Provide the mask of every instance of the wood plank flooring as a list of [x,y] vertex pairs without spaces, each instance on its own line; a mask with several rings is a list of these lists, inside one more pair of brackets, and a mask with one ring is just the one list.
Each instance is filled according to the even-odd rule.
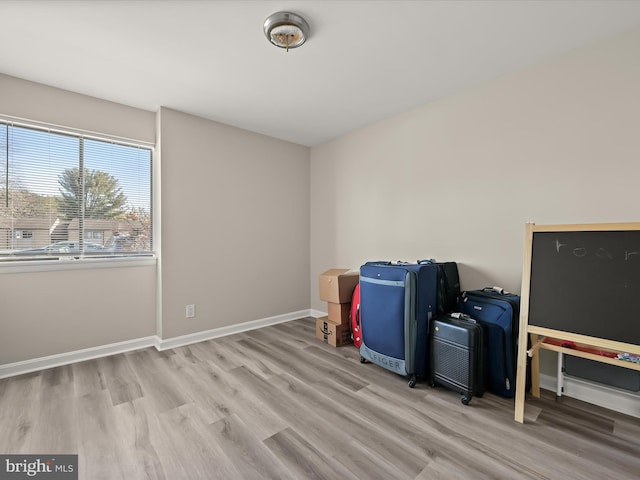
[[144,479],[421,479],[640,479],[640,420],[568,398],[558,404],[550,391],[541,400],[527,398],[524,426],[513,421],[513,401],[487,394],[464,407],[456,393],[420,382],[411,390],[405,379],[372,364],[360,364],[357,350],[353,346],[333,348],[314,339],[314,319],[307,318],[161,352],[150,348],[0,380],[0,454],[78,454],[80,479]]

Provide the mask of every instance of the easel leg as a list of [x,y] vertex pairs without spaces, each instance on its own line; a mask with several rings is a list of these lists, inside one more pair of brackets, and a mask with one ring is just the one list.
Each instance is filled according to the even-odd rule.
[[526,325],[525,328],[521,328],[518,343],[518,354],[516,372],[516,384],[515,407],[515,411],[514,420],[520,423],[524,423],[524,412],[527,365],[527,338]]
[[[532,384],[531,389],[532,396],[536,398],[540,398],[540,378],[539,355],[539,350],[537,349],[533,351],[531,359],[531,380]],[[536,334],[531,334],[531,344],[536,345],[539,340],[539,336]]]

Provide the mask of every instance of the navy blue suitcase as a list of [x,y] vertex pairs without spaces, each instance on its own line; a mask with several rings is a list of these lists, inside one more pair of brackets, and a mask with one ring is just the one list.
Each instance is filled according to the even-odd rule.
[[471,290],[462,293],[458,306],[459,311],[472,317],[484,327],[487,346],[487,369],[488,391],[507,398],[515,397],[515,383],[520,300],[520,296],[508,293],[498,287],[479,290]]
[[431,264],[426,265],[383,262],[368,262],[360,267],[360,318],[362,330],[362,344],[360,348],[361,362],[369,361],[401,375],[410,377],[409,386],[413,388],[418,377],[426,378],[427,366],[427,337],[430,319],[435,314],[437,302],[437,283],[438,267]]

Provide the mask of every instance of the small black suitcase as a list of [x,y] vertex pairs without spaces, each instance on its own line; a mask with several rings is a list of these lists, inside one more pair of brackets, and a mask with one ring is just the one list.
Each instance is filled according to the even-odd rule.
[[432,319],[430,327],[430,378],[432,387],[438,384],[459,392],[462,396],[461,400],[463,404],[467,405],[473,396],[481,397],[486,389],[486,355],[483,331],[481,325],[467,315],[455,313],[447,315],[440,315]]

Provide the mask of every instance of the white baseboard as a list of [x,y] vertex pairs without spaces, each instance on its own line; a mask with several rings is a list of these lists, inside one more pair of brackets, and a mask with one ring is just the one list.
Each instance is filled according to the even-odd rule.
[[[604,407],[608,409],[632,416],[640,418],[640,392],[632,392],[625,390],[564,375],[563,395],[583,401]],[[556,393],[556,377],[550,375],[540,374],[540,387]]]
[[310,316],[311,310],[302,310],[295,312],[261,319],[209,330],[163,340],[159,340],[156,348],[161,351],[167,349],[174,348],[216,338],[272,325]]
[[318,310],[312,309],[310,311],[310,316],[316,318],[322,317],[323,316],[327,316],[328,314],[327,312],[323,312]]
[[69,364],[136,350],[153,346],[159,350],[164,350],[228,335],[311,316],[311,310],[302,310],[300,311],[256,320],[173,338],[163,340],[156,336],[151,336],[95,347],[2,365],[0,365],[0,379]]
[[4,378],[50,368],[112,355],[157,345],[158,336],[145,337],[111,344],[74,351],[12,363],[10,364],[0,365],[0,378]]

